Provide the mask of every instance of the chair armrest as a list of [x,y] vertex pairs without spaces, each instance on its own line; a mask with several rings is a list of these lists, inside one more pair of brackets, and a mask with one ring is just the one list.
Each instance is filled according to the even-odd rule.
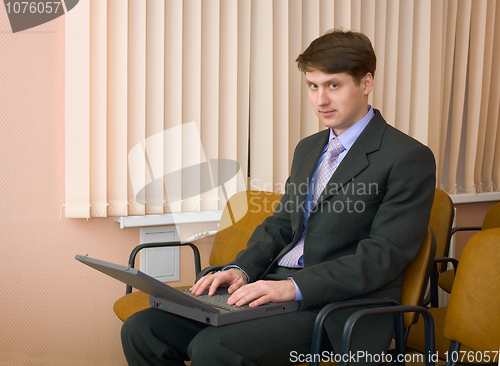
[[481,229],[481,227],[454,227],[453,229],[452,227],[450,234],[450,239],[456,232],[461,231],[480,231]]
[[[451,262],[454,268],[455,273],[458,265],[458,261],[456,259],[447,257],[439,257],[434,259],[433,263],[433,267],[431,271],[430,282],[430,289],[423,302],[424,307],[430,304],[431,308],[435,308],[439,306],[438,299],[438,278],[439,276],[436,265],[438,263],[442,263]],[[449,239],[457,232],[462,231],[480,231],[482,227],[455,227],[451,229]],[[446,266],[442,266],[441,272],[443,272]]]
[[[435,345],[434,322],[433,318],[429,310],[423,307],[411,305],[401,305],[397,306],[372,308],[359,310],[351,315],[346,322],[342,338],[341,350],[340,354],[343,356],[338,366],[348,365],[349,361],[349,357],[344,357],[349,355],[353,334],[354,328],[358,321],[367,316],[372,316],[394,314],[399,321],[396,322],[396,334],[402,333],[403,329],[402,314],[408,312],[418,312],[423,315],[425,330],[425,364],[428,366],[434,365],[433,360],[433,356],[435,352]],[[396,337],[396,344],[398,355],[404,355],[404,344],[399,344]],[[396,360],[398,364],[405,364],[399,360]]]
[[439,306],[438,301],[438,279],[439,275],[437,271],[436,263],[452,263],[455,274],[458,266],[458,260],[454,258],[448,257],[436,257],[433,261],[433,266],[431,270],[430,281],[430,288],[429,292],[423,301],[423,305],[426,306],[430,303],[432,308],[435,308]]
[[[399,305],[398,301],[386,298],[372,298],[370,299],[360,299],[343,301],[327,304],[321,309],[316,318],[313,330],[313,334],[311,348],[311,355],[320,354],[322,340],[324,323],[327,317],[333,312],[341,309],[365,306],[390,305],[395,306]],[[309,365],[315,366],[319,365],[318,361],[316,359]]]
[[455,274],[458,266],[459,261],[457,259],[449,257],[438,257],[434,259],[434,263],[450,263],[453,265]]
[[[172,242],[165,242],[151,243],[141,244],[135,247],[132,251],[129,257],[129,261],[128,263],[129,267],[134,268],[135,263],[135,259],[138,253],[143,249],[150,248],[165,247],[186,246],[190,246],[193,251],[194,258],[195,264],[195,272],[197,276],[201,270],[201,263],[200,254],[198,248],[193,243],[189,242],[174,241]],[[126,290],[126,294],[131,293],[132,289],[131,285],[127,285]]]

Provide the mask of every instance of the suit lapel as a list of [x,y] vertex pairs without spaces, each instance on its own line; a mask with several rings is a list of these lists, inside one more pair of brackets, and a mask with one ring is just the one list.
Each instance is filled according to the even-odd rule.
[[378,110],[375,110],[375,115],[357,139],[331,178],[322,194],[318,200],[318,204],[333,195],[336,195],[348,182],[352,180],[365,169],[369,166],[368,155],[378,150],[380,147],[383,135],[386,128],[386,123]]
[[[318,139],[311,140],[311,147],[303,149],[308,152],[306,152],[301,160],[300,170],[297,175],[297,180],[293,183],[298,185],[295,188],[296,196],[291,200],[299,206],[296,207],[302,207],[305,205],[306,193],[310,183],[311,177],[314,171],[316,164],[324,149],[324,148],[328,141],[330,130],[326,129],[319,134]],[[303,210],[295,210],[292,219],[292,227],[300,230],[303,223]]]
[[[323,133],[319,136],[318,141],[313,141],[313,146],[309,149],[308,149],[304,156],[302,165],[298,177],[299,184],[309,184],[317,162],[321,155],[328,141],[330,130],[328,129],[321,132]],[[305,195],[300,195],[304,196],[305,199]]]

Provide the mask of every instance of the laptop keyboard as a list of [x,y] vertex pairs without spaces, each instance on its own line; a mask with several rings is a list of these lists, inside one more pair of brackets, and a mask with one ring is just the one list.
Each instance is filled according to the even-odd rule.
[[205,291],[202,295],[198,296],[191,294],[188,288],[180,291],[203,302],[214,307],[229,311],[237,311],[250,308],[248,305],[239,306],[233,305],[227,305],[227,301],[230,296],[229,294],[216,294],[212,296],[208,296],[208,291]]

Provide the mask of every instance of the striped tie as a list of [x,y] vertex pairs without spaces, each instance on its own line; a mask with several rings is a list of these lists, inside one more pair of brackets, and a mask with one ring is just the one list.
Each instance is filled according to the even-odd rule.
[[[316,204],[327,183],[330,179],[337,168],[339,164],[338,159],[339,154],[345,150],[341,143],[334,137],[330,142],[327,149],[326,155],[321,165],[314,187],[310,205],[311,211]],[[302,268],[304,264],[299,264],[299,259],[303,256],[304,237],[304,233],[299,240],[291,250],[282,257],[278,263],[279,266],[294,268]]]

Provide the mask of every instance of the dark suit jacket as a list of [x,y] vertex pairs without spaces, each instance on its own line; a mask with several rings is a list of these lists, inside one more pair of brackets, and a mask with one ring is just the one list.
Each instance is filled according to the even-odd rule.
[[[375,115],[347,153],[319,199],[316,209],[310,214],[305,232],[304,253],[304,268],[291,275],[301,291],[303,298],[301,309],[321,306],[327,303],[358,297],[398,294],[402,280],[403,270],[418,252],[428,225],[435,187],[435,163],[433,155],[429,148],[387,124],[379,112],[375,109]],[[295,150],[290,176],[286,185],[286,191],[274,214],[257,227],[248,243],[247,249],[241,252],[232,263],[245,270],[252,282],[261,279],[276,270],[277,262],[300,238],[303,228],[303,208],[308,184],[316,163],[329,137],[328,129],[301,140]]]

